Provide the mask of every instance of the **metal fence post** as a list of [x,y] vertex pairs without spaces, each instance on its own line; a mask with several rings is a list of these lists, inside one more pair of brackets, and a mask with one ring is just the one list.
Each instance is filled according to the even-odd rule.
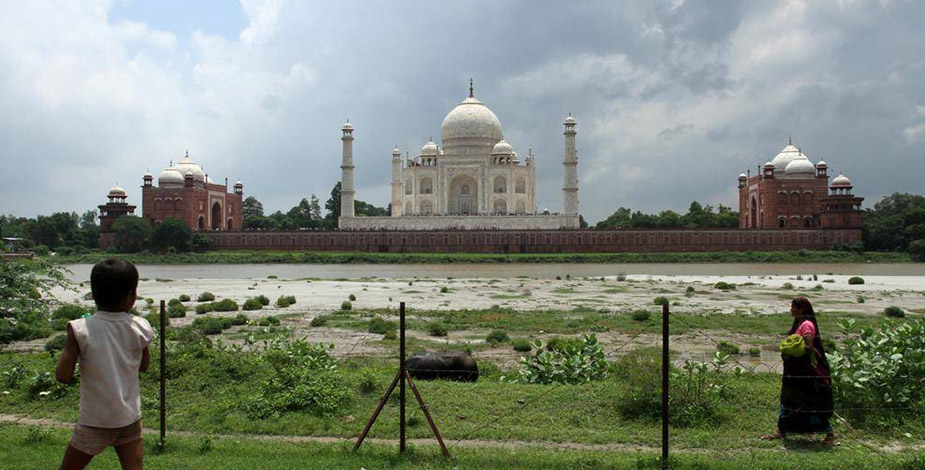
[[400,301],[400,317],[399,321],[400,337],[400,367],[399,371],[400,381],[399,395],[400,407],[400,440],[399,453],[404,454],[406,447],[406,383],[405,376],[406,372],[405,325],[405,303]]
[[662,307],[662,399],[661,407],[662,415],[662,445],[661,464],[662,468],[668,468],[669,446],[669,366],[670,362],[669,353],[669,307],[668,303],[664,303]]
[[160,445],[162,449],[165,445],[166,431],[166,338],[167,314],[164,300],[160,300],[160,310],[159,321],[160,325],[159,338],[159,349],[160,353],[159,362],[160,388]]

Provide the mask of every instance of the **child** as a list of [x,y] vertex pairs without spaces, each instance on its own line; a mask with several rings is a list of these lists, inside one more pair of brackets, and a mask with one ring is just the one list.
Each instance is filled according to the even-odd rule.
[[63,383],[70,383],[73,377],[76,363],[80,361],[81,371],[80,384],[79,419],[59,469],[83,469],[93,457],[112,445],[115,449],[123,469],[142,469],[143,453],[139,384],[139,371],[145,372],[149,364],[148,346],[154,331],[145,319],[127,313],[137,301],[138,271],[132,263],[110,257],[94,265],[91,274],[91,289],[98,311],[90,317],[68,322],[66,343],[56,369],[56,379]]

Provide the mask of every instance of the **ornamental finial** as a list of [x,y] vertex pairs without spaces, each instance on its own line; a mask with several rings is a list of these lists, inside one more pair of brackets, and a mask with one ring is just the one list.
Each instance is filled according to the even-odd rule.
[[470,78],[469,97],[474,97],[474,87],[473,80],[474,79]]

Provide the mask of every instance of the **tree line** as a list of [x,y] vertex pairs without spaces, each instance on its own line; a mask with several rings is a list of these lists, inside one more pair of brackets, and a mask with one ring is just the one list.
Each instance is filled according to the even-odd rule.
[[[337,227],[337,221],[341,213],[341,183],[337,181],[332,190],[330,196],[324,204],[325,213],[322,217],[320,199],[313,193],[309,199],[304,198],[285,213],[279,210],[269,215],[265,215],[262,203],[252,196],[245,199],[242,206],[243,216],[243,227],[247,230],[294,230],[317,229],[333,229]],[[390,206],[378,207],[363,201],[356,200],[354,207],[356,216],[390,216]]]
[[625,207],[620,207],[608,217],[596,224],[594,228],[734,228],[739,226],[739,213],[724,205],[720,204],[716,210],[712,205],[702,206],[699,202],[695,201],[690,204],[687,214],[681,215],[671,210],[662,211],[657,214],[648,214]]

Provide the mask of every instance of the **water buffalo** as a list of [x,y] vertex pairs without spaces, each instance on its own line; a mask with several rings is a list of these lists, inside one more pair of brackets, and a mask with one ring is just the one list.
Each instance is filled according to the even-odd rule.
[[416,379],[428,380],[435,379],[447,379],[459,381],[477,381],[479,375],[477,363],[468,353],[463,352],[459,353],[433,354],[420,355],[411,357],[406,360],[406,367],[411,376]]

